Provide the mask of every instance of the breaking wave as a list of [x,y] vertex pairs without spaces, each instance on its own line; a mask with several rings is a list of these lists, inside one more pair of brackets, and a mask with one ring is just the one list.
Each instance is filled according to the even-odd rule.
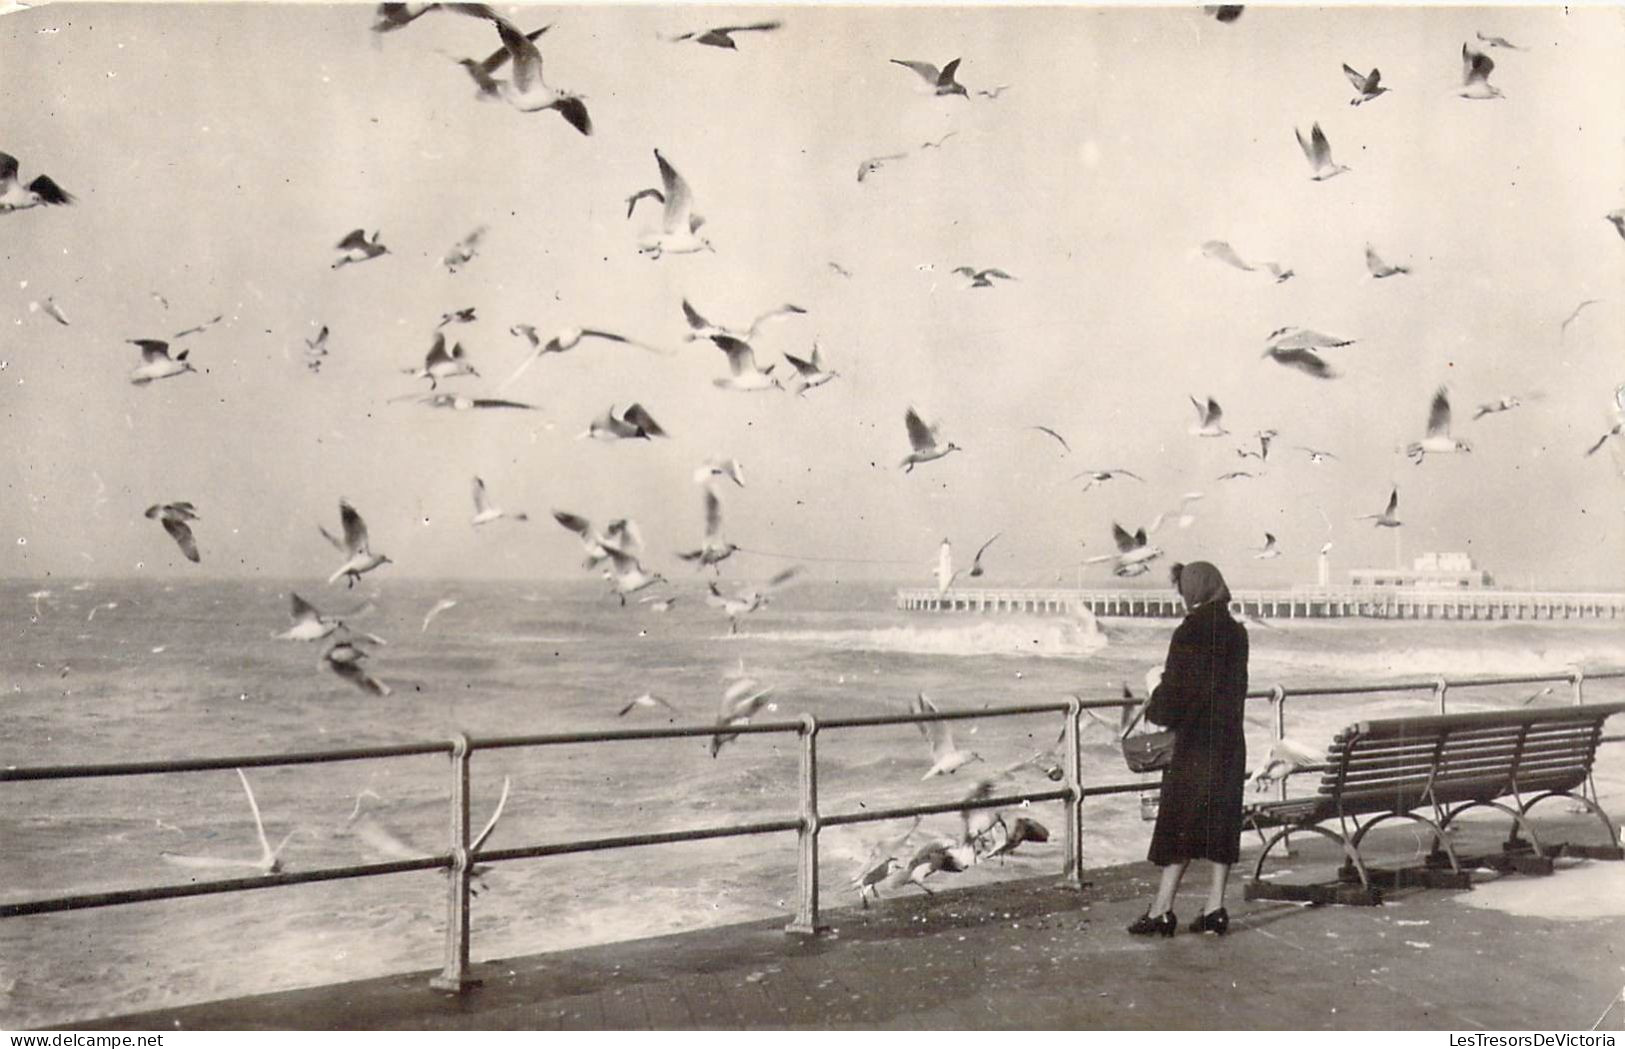
[[1066,618],[978,619],[951,625],[931,626],[908,625],[865,629],[819,629],[751,632],[747,638],[827,647],[841,650],[972,657],[1001,655],[1046,658],[1073,658],[1090,655],[1106,647],[1110,643],[1091,613],[1081,608]]

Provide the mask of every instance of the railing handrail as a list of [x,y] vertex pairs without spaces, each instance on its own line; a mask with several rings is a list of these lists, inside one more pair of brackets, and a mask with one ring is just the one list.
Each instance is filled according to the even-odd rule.
[[[1286,588],[1232,588],[1232,602],[1254,598],[1349,596],[1402,596],[1505,597],[1554,599],[1605,599],[1625,601],[1625,591],[1522,590],[1498,587],[1466,587],[1388,586],[1334,584],[1326,586],[1298,585]],[[1144,587],[971,587],[955,586],[939,592],[934,586],[896,587],[895,594],[927,597],[956,595],[967,596],[1018,595],[1053,598],[1063,598],[1074,595],[1139,597],[1151,594],[1175,602],[1179,597],[1164,586],[1148,585]]]
[[[319,751],[157,761],[0,768],[0,782],[54,780],[326,763],[444,753],[452,763],[452,838],[450,851],[417,858],[289,872],[277,870],[231,879],[78,894],[0,904],[1,918],[432,869],[449,871],[446,968],[430,983],[440,989],[461,990],[477,982],[468,976],[470,887],[474,864],[562,855],[619,848],[796,831],[800,842],[800,906],[790,932],[818,932],[817,839],[822,828],[1059,800],[1067,803],[1066,876],[1082,887],[1081,803],[1084,798],[1156,790],[1159,784],[1145,781],[1083,786],[1078,717],[1083,710],[1124,706],[1124,697],[1086,699],[1074,692],[1068,701],[974,709],[856,716],[821,720],[805,714],[797,721],[609,730],[431,741]],[[479,851],[471,850],[468,837],[469,761],[477,751],[521,747],[787,732],[796,732],[802,741],[801,814],[740,824],[543,843]],[[821,730],[1064,713],[1064,786],[999,796],[828,814],[818,813],[816,739]],[[1246,699],[1270,699],[1277,709],[1273,735],[1284,736],[1283,713],[1286,699],[1419,691],[1437,694],[1441,712],[1448,689],[1565,682],[1572,686],[1575,705],[1583,705],[1582,686],[1585,680],[1625,679],[1625,668],[1588,672],[1577,666],[1557,673],[1412,680],[1370,684],[1287,687],[1248,690]],[[1625,742],[1625,736],[1603,736],[1598,742]]]

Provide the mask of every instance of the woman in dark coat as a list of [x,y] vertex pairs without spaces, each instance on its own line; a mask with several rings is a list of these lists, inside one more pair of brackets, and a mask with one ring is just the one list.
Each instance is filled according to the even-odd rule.
[[1159,810],[1147,859],[1163,868],[1157,896],[1145,915],[1128,928],[1132,934],[1172,936],[1178,922],[1171,909],[1181,879],[1191,859],[1210,860],[1213,872],[1206,907],[1189,928],[1223,934],[1229,923],[1223,900],[1231,865],[1238,861],[1246,765],[1243,711],[1248,683],[1249,644],[1246,629],[1232,618],[1228,608],[1230,594],[1218,569],[1205,561],[1173,566],[1172,577],[1188,612],[1173,635],[1162,676],[1147,705],[1145,719],[1175,730],[1175,742],[1170,766],[1163,772]]

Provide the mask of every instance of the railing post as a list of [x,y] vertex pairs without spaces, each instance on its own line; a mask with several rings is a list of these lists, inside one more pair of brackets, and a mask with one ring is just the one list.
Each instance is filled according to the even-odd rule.
[[1584,671],[1583,667],[1576,666],[1571,678],[1573,701],[1575,705],[1579,705],[1583,704],[1583,689]]
[[1448,688],[1448,684],[1446,680],[1442,675],[1436,678],[1434,690],[1438,712],[1441,716],[1446,713],[1446,696]]
[[459,734],[452,739],[451,768],[451,806],[450,833],[453,864],[448,873],[447,924],[444,969],[430,980],[431,988],[460,994],[482,982],[469,975],[471,879],[469,815],[470,811],[470,743],[466,734]]
[[786,932],[813,937],[828,930],[828,926],[819,923],[819,872],[818,841],[820,830],[817,795],[817,741],[818,725],[815,717],[805,713],[801,716],[800,793],[800,813],[801,825],[798,831],[798,909],[794,920],[786,926]]
[[[1270,701],[1272,709],[1273,732],[1275,741],[1279,742],[1285,738],[1285,721],[1284,710],[1286,698],[1286,690],[1283,684],[1278,683],[1273,686]],[[1276,791],[1278,800],[1285,801],[1287,795],[1286,776],[1282,776],[1277,784]],[[1289,841],[1283,840],[1283,844],[1290,854]]]
[[1078,696],[1072,696],[1068,702],[1063,746],[1064,750],[1064,767],[1068,795],[1064,805],[1064,846],[1065,854],[1062,884],[1070,888],[1083,889],[1086,885],[1083,875],[1082,836],[1082,820],[1081,747],[1079,729],[1081,705]]

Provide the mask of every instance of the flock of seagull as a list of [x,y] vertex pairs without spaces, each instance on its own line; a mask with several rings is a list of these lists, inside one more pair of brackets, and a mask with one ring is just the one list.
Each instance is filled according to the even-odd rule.
[[[457,58],[481,102],[503,102],[524,113],[554,112],[582,136],[594,134],[585,96],[545,82],[539,42],[551,25],[526,32],[483,3],[382,3],[371,26],[377,34],[395,34],[435,11],[486,21],[500,45],[483,58]],[[445,330],[476,320],[475,307],[443,313],[421,362],[400,370],[428,387],[394,399],[437,409],[533,411],[537,406],[501,396],[545,356],[575,351],[589,340],[667,354],[673,351],[602,327],[570,327],[549,335],[522,321],[508,330],[525,344],[524,356],[507,379],[483,396],[461,392],[463,380],[483,378],[462,344]],[[919,825],[878,844],[852,884],[866,903],[883,886],[918,885],[935,872],[955,872],[1049,836],[1031,817],[966,809],[960,834],[908,848]],[[762,361],[756,346],[768,325],[808,312],[791,302],[775,306],[738,327],[714,323],[685,298],[680,303],[687,343],[710,343],[726,360],[727,374],[712,379],[716,388],[733,393],[788,391],[802,397],[837,378],[816,341],[807,355],[782,354],[789,373]],[[635,522],[620,518],[599,526],[579,514],[555,508],[552,519],[581,540],[584,570],[601,575],[623,607],[632,597],[652,611],[668,611],[680,598],[646,593],[668,581],[642,564],[643,540]],[[659,148],[652,150],[660,185],[637,189],[625,198],[628,222],[646,198],[660,205],[658,225],[638,237],[635,249],[653,259],[718,250],[706,236],[692,187]],[[296,593],[291,595],[291,624],[277,639],[327,643],[320,662],[341,679],[367,693],[386,697],[392,690],[364,667],[381,638],[348,626],[371,602],[340,616],[327,615]],[[676,555],[715,578],[738,547],[724,533],[723,483],[745,488],[743,466],[734,459],[712,459],[695,468],[702,522],[699,545]],[[1124,578],[1146,574],[1163,551],[1150,540],[1167,522],[1188,528],[1203,492],[1188,492],[1147,527],[1112,526],[1113,553],[1086,559]],[[1288,325],[1267,335],[1262,356],[1319,381],[1340,377],[1326,357],[1357,340]],[[341,536],[317,526],[342,557],[326,579],[350,586],[393,561],[372,548],[366,522],[348,499],[339,500]],[[709,750],[714,758],[762,710],[774,709],[774,689],[745,672],[742,664],[721,697]],[[200,372],[177,341],[207,330],[219,317],[166,338],[129,339],[142,356],[128,380],[138,386]],[[51,176],[39,172],[24,184],[17,158],[0,152],[0,213],[77,203]],[[716,578],[706,584],[703,600],[729,618],[730,632],[798,577],[793,566],[759,585],[724,591]],[[635,402],[594,417],[580,437],[603,442],[663,439],[669,434],[646,407]],[[1413,461],[1471,451],[1471,443],[1453,435],[1449,392],[1440,387],[1428,407],[1423,435],[1400,450]],[[898,465],[905,474],[963,449],[910,405],[901,419],[909,450]],[[957,80],[961,59],[940,66],[912,59],[890,60],[914,75],[916,87],[928,96],[997,99],[1010,85],[973,89]],[[932,759],[923,779],[952,774],[983,758],[958,746],[947,721],[919,722]],[[190,562],[200,563],[195,504],[177,499],[146,508]],[[164,855],[187,866],[244,866],[274,873],[291,834],[272,848],[246,775],[238,770],[256,825],[262,855],[250,862]],[[1505,97],[1488,79],[1497,66],[1484,50],[1463,43],[1460,98],[1483,101]],[[735,52],[739,37],[769,35],[783,26],[776,20],[693,30],[664,39]],[[392,252],[379,231],[356,228],[337,241],[333,271],[376,262]],[[1199,249],[1210,260],[1281,283],[1296,276],[1290,265],[1247,257],[1226,241],[1210,240]],[[1349,173],[1352,168],[1335,162],[1327,135],[1318,122],[1294,133],[1316,183]],[[424,855],[363,811],[364,791],[349,822],[378,853],[391,856]],[[531,521],[527,511],[504,509],[477,475],[472,481],[472,527]],[[998,782],[1028,767],[1058,773],[1053,747],[978,779],[964,797],[967,803],[989,797]],[[1344,63],[1356,107],[1377,103],[1391,89],[1376,66],[1364,73]],[[1196,398],[1188,433],[1196,438],[1229,438],[1218,401]],[[479,226],[445,250],[440,263],[453,274],[476,265],[487,227]],[[911,150],[862,159],[856,173],[860,184],[911,156],[942,147],[955,130]],[[994,289],[1017,278],[1003,268],[966,265],[952,269],[974,289]],[[1234,451],[1243,464],[1269,462],[1277,430],[1261,428]],[[1121,466],[1093,467],[1073,475],[1084,491],[1124,478],[1147,483],[1140,474]],[[1402,278],[1411,266],[1387,261],[1368,242],[1363,255],[1373,280]],[[1614,424],[1585,452],[1586,456],[1625,433],[1624,383],[1613,393]],[[939,593],[947,593],[958,576],[946,538],[932,571]],[[318,375],[330,352],[326,326],[305,344],[304,365]],[[1536,395],[1525,392],[1478,405],[1472,421],[1516,409]],[[1382,511],[1357,517],[1387,529],[1401,526],[1397,484]],[[678,714],[673,703],[647,692],[622,706],[621,717],[646,709]],[[49,297],[30,307],[67,327],[67,314]],[[978,548],[968,574],[978,578],[997,533]],[[1235,24],[1242,6],[1205,8],[1218,22]],[[1266,531],[1257,559],[1280,557],[1278,537]],[[1313,465],[1337,459],[1332,452],[1295,444]],[[940,713],[922,692],[909,707],[918,716]],[[1521,50],[1503,38],[1479,33],[1481,47]],[[423,618],[422,631],[457,601],[439,601]],[[1064,456],[1073,449],[1052,426],[1032,427],[1058,443]],[[1604,216],[1625,239],[1625,208]],[[508,798],[504,795],[475,848],[492,832]],[[1216,478],[1227,483],[1260,475],[1236,469]],[[1564,330],[1593,301],[1587,299],[1563,323]],[[1256,774],[1268,780],[1274,754]],[[836,275],[851,274],[832,260]]]

